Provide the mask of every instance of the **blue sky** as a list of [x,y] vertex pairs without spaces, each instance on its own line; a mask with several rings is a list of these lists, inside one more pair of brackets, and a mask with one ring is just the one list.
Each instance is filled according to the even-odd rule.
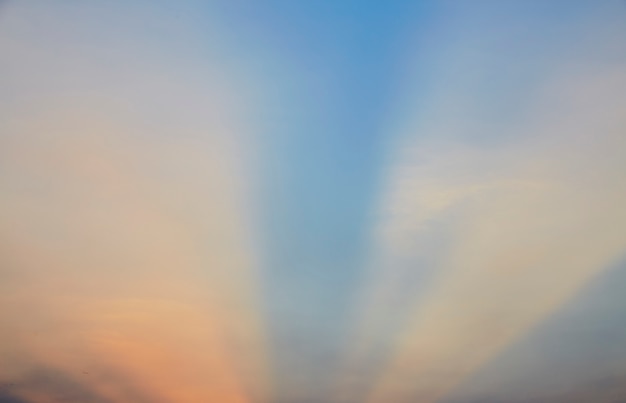
[[87,2],[12,1],[0,2],[0,238],[5,251],[0,274],[0,402],[123,402],[341,403],[612,402],[625,398],[624,277],[626,178],[626,120],[626,5],[618,1],[315,1],[257,0]]

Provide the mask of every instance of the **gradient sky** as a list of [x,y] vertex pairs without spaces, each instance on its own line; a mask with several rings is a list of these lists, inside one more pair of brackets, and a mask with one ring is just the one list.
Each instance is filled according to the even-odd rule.
[[626,3],[618,0],[503,0],[465,1],[113,0],[11,0],[0,2],[0,403],[626,403],[626,130]]

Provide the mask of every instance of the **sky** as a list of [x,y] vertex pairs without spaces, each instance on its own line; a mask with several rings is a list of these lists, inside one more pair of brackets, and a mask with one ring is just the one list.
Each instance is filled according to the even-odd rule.
[[0,403],[617,403],[626,401],[626,96],[626,3],[618,0],[389,0],[302,0],[108,0],[0,0]]

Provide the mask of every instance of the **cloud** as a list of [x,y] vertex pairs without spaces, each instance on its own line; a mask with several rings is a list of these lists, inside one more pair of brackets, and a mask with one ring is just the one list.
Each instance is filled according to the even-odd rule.
[[[253,219],[249,203],[249,143],[251,131],[245,126],[243,94],[214,59],[200,60],[187,51],[195,49],[156,43],[145,31],[164,29],[174,34],[174,40],[196,37],[181,24],[148,7],[145,15],[132,7],[66,4],[53,8],[38,2],[8,7],[0,31],[3,65],[3,84],[11,90],[0,97],[6,106],[1,125],[0,169],[2,262],[0,276],[0,380],[21,385],[10,392],[13,396],[34,402],[69,401],[58,393],[89,393],[90,399],[71,397],[76,401],[139,402],[182,402],[201,401],[246,402],[260,399],[265,392],[264,339],[258,305]],[[33,384],[34,374],[46,373],[67,381],[55,381]],[[149,13],[155,13],[165,25],[155,27]]]
[[[510,148],[442,150],[421,149],[420,164],[404,164],[399,173],[411,186],[403,186],[392,204],[399,207],[390,214],[403,219],[398,225],[392,224],[387,234],[392,244],[413,240],[428,232],[431,226],[446,225],[449,247],[445,256],[439,256],[437,276],[410,315],[409,324],[401,336],[389,367],[372,395],[371,402],[400,401],[411,397],[434,402],[504,347],[518,338],[564,303],[596,273],[620,258],[626,249],[626,237],[621,229],[626,222],[621,206],[626,202],[626,188],[624,182],[626,144],[621,134],[626,126],[621,113],[625,105],[626,76],[612,72],[567,81],[542,107],[550,109],[529,131],[531,137]],[[406,215],[407,204],[420,213],[411,217]]]
[[[355,347],[348,357],[346,376],[339,381],[339,401],[398,402],[435,402],[450,393],[459,383],[562,306],[595,275],[608,267],[626,253],[625,216],[622,206],[626,203],[626,145],[625,136],[626,80],[624,60],[599,52],[593,55],[583,52],[569,59],[556,56],[551,66],[515,104],[520,108],[512,125],[498,114],[488,115],[486,104],[491,94],[480,94],[475,86],[444,89],[433,115],[423,115],[414,132],[399,142],[382,205],[382,219],[376,235],[377,248],[371,276],[362,300],[362,321],[355,330]],[[468,109],[456,115],[459,102]],[[500,102],[511,102],[506,96]]]

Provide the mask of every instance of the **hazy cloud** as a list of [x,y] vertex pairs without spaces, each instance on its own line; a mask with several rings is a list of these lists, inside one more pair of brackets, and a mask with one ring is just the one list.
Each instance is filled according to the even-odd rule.
[[0,98],[6,106],[1,124],[0,179],[3,262],[0,277],[0,379],[22,385],[10,393],[31,402],[91,401],[112,402],[206,401],[245,402],[264,394],[263,338],[257,302],[253,219],[247,201],[250,131],[241,124],[245,110],[242,93],[218,64],[196,58],[186,47],[174,47],[148,39],[156,30],[170,33],[178,40],[194,38],[192,29],[177,20],[165,17],[154,23],[150,15],[164,12],[157,7],[102,9],[100,3],[81,5],[67,2],[52,9],[45,3],[34,2],[10,7],[0,28],[3,86],[9,89]]

